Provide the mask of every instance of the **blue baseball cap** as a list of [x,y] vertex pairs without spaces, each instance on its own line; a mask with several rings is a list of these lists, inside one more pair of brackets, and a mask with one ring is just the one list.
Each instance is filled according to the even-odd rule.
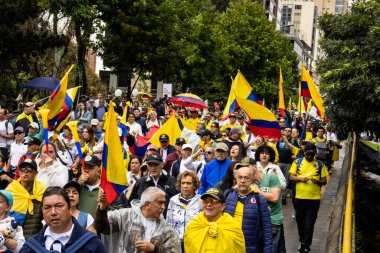
[[6,199],[8,203],[12,208],[13,205],[13,197],[11,193],[9,191],[5,190],[0,190],[0,195],[4,196]]

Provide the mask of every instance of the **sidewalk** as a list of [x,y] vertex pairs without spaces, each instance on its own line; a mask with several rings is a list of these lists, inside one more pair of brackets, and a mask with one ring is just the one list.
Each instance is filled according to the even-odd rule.
[[[329,182],[326,187],[322,201],[319,209],[318,216],[314,229],[313,240],[311,247],[311,253],[321,253],[325,252],[326,238],[328,234],[329,226],[331,218],[332,208],[334,207],[341,170],[341,168],[345,153],[344,147],[340,152],[340,160],[334,163],[334,172],[331,176]],[[286,249],[288,253],[293,253],[298,252],[299,241],[297,226],[295,219],[292,219],[293,207],[291,200],[287,198],[287,205],[283,206],[285,239],[286,245]]]

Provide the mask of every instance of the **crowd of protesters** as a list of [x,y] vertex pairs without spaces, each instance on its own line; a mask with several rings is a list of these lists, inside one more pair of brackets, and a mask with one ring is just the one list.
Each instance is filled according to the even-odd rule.
[[[0,104],[0,249],[12,252],[213,252],[286,252],[283,219],[296,219],[299,236],[299,252],[310,252],[314,227],[321,198],[321,187],[326,184],[339,156],[340,143],[332,125],[309,118],[295,110],[290,111],[292,117],[283,117],[275,111],[281,130],[279,141],[252,134],[244,112],[237,110],[224,118],[218,103],[208,110],[178,107],[167,102],[166,97],[156,101],[144,100],[141,104],[136,99],[129,107],[125,98],[99,94],[95,97],[82,96],[69,121],[77,120],[80,144],[87,170],[83,170],[71,128],[65,125],[60,132],[50,131],[48,144],[44,142],[43,125],[35,103],[29,102],[22,103],[22,111],[17,115],[11,115],[6,103]],[[115,104],[121,144],[130,157],[127,172],[128,186],[112,204],[106,202],[107,193],[100,186],[104,132],[103,126],[110,102]],[[169,132],[159,135],[160,146],[149,145],[144,156],[135,156],[134,150],[138,138],[145,135],[154,127],[161,128],[172,115],[195,126],[195,130],[183,130],[182,135],[171,141]],[[282,207],[292,201],[294,209],[293,217],[284,217]],[[123,138],[120,123],[124,110],[128,110],[126,122],[127,138]]]

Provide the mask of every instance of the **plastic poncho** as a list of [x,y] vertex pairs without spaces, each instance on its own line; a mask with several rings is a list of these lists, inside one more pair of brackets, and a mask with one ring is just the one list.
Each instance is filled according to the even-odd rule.
[[[102,235],[102,240],[107,248],[108,252],[129,253],[136,253],[140,252],[135,247],[135,242],[144,239],[144,233],[146,229],[143,224],[145,219],[142,214],[140,206],[139,200],[132,200],[132,208],[125,208],[107,212],[108,220],[110,227],[110,235]],[[158,246],[158,253],[181,253],[180,240],[178,234],[166,222],[162,215],[156,222],[156,227],[151,237],[150,242]]]
[[202,211],[199,215],[195,217],[191,220],[186,228],[184,241],[185,243],[185,252],[191,252],[204,253],[208,251],[218,253],[238,253],[245,252],[245,244],[244,235],[240,226],[231,215],[227,213],[223,213],[221,217],[215,222],[209,222]]

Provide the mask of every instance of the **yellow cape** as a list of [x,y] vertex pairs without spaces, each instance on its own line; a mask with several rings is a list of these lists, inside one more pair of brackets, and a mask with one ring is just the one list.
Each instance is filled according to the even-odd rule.
[[29,194],[27,190],[20,184],[20,177],[19,179],[14,181],[8,185],[9,186],[5,189],[8,191],[12,194],[14,200],[14,204],[12,208],[15,212],[20,212],[18,213],[26,214],[28,211],[32,216],[34,213],[33,208],[33,204],[32,200],[35,199],[41,202],[43,194],[46,190],[46,186],[42,183],[36,180],[34,180],[33,189],[33,195]]
[[[212,252],[219,253],[238,253],[245,252],[245,244],[244,235],[240,226],[230,214],[225,213],[215,222],[208,222],[204,214],[204,210],[202,212],[191,220],[185,230],[185,235],[184,239],[185,245],[185,252],[190,252],[205,253],[208,242],[215,245],[215,250]],[[216,242],[212,242],[211,240],[216,240]]]

